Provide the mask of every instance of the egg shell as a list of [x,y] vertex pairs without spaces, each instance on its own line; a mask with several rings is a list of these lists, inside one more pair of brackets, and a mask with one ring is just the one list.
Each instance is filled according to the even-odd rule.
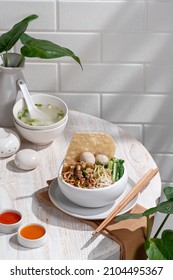
[[18,135],[13,130],[5,128],[0,128],[0,157],[4,158],[7,157],[8,157],[14,154],[19,150],[20,144],[20,139]]
[[40,161],[40,156],[38,152],[34,150],[30,149],[23,149],[16,153],[14,160],[15,163],[18,168],[24,170],[30,170],[34,169],[39,165]]

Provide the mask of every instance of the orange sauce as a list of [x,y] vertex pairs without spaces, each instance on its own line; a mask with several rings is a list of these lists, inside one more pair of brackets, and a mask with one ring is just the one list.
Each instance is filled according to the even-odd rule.
[[13,212],[8,211],[10,212],[4,212],[0,214],[0,223],[5,224],[13,224],[19,222],[21,220],[21,216],[17,213]]
[[27,239],[37,239],[42,237],[45,233],[45,229],[42,227],[38,225],[32,224],[30,225],[28,225],[22,228],[20,232],[21,236]]

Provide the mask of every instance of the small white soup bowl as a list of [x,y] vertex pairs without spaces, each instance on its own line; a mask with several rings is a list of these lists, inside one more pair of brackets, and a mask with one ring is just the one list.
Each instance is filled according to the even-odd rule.
[[[21,226],[22,222],[22,215],[19,211],[12,209],[2,209],[4,210],[0,210],[0,215],[1,217],[5,215],[6,215],[6,217],[3,219],[0,218],[0,233],[10,234],[13,233],[17,232],[18,228]],[[14,218],[13,216],[15,215],[16,217]],[[15,219],[15,223],[13,220]],[[7,216],[8,215],[8,218]]]
[[49,125],[39,126],[30,125],[23,122],[18,118],[18,113],[21,112],[26,105],[25,101],[23,98],[18,100],[15,104],[13,108],[13,116],[15,120],[16,123],[25,128],[31,129],[34,130],[44,130],[58,127],[59,126],[68,118],[68,108],[65,102],[64,102],[59,98],[53,95],[43,94],[34,94],[36,95],[31,95],[31,97],[34,103],[37,104],[47,104],[45,105],[51,104],[57,107],[63,111],[64,115],[64,116],[62,119],[55,123]]
[[58,186],[64,195],[71,201],[76,204],[84,207],[88,207],[93,208],[102,207],[110,204],[114,202],[124,191],[126,187],[128,179],[127,169],[124,164],[124,172],[122,177],[116,182],[108,186],[101,188],[92,188],[94,189],[80,188],[76,187],[68,183],[63,180],[61,175],[62,173],[62,169],[63,165],[61,165],[58,175],[57,179],[58,181]]
[[34,130],[21,126],[14,120],[13,120],[16,127],[21,136],[27,140],[33,143],[40,145],[46,145],[52,142],[61,134],[62,134],[65,129],[67,124],[68,118],[62,123],[62,124],[57,127],[50,129],[38,130]]
[[[18,232],[17,236],[19,244],[20,244],[25,247],[30,248],[35,248],[43,246],[46,243],[47,239],[47,232],[46,228],[42,225],[37,223],[28,223],[30,224],[25,224],[21,226],[18,230]],[[34,232],[36,228],[40,228],[42,231],[43,232],[39,235],[37,236],[33,236],[36,234]],[[22,234],[23,229],[26,229],[24,228],[28,228],[28,237],[25,233],[25,235]],[[30,230],[29,227],[32,227]],[[32,233],[32,237],[31,235]]]

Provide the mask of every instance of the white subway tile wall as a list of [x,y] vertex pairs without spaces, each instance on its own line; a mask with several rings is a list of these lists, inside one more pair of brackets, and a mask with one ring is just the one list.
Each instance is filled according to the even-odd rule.
[[[60,97],[68,104],[69,108],[100,117],[117,124],[144,144],[149,151],[160,168],[163,184],[173,183],[173,49],[173,0],[77,0],[0,0],[0,34],[6,31],[15,23],[24,17],[34,13],[39,15],[38,19],[30,23],[27,33],[41,39],[46,39],[71,49],[79,56],[83,65],[83,70],[70,58],[63,58],[50,60],[26,59],[26,65],[23,71],[30,91],[34,93],[41,92],[54,94]],[[19,42],[14,50],[19,52],[20,46]]]

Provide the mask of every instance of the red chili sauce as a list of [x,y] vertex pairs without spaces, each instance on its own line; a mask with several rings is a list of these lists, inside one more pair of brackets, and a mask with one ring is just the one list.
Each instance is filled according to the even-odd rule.
[[0,223],[3,224],[14,224],[20,221],[21,219],[21,217],[18,213],[10,211],[8,212],[4,212],[0,214]]

